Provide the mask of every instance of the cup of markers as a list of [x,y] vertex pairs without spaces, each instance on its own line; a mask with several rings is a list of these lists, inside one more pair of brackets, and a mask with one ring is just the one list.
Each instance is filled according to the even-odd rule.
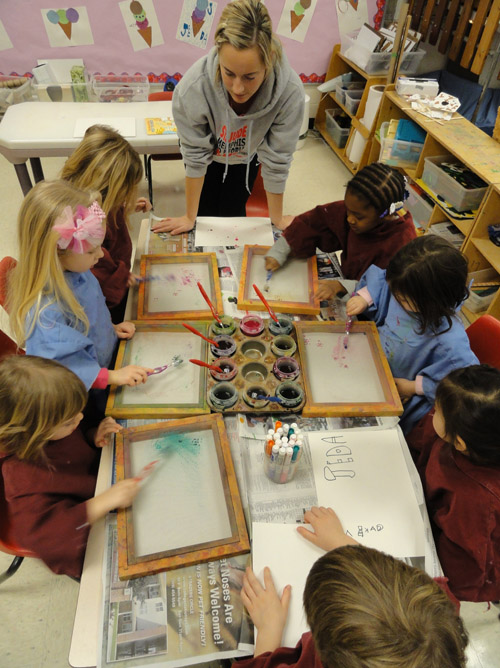
[[269,479],[278,484],[286,483],[293,479],[302,454],[304,443],[304,439],[296,423],[290,425],[277,421],[272,429],[268,430],[264,453],[264,470]]

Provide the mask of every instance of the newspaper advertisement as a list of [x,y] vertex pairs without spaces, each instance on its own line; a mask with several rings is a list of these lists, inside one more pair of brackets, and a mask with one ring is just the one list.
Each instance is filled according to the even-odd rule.
[[228,558],[129,580],[120,580],[118,576],[116,519],[112,516],[107,523],[105,562],[103,570],[104,583],[103,620],[101,627],[101,655],[98,659],[98,668],[162,668],[187,666],[228,658],[251,655],[253,651],[253,628],[240,598],[243,576],[250,555]]

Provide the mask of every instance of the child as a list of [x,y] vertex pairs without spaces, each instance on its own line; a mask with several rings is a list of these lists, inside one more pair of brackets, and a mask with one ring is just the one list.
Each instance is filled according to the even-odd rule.
[[81,143],[65,163],[61,174],[61,178],[84,190],[101,192],[102,207],[106,215],[106,234],[102,245],[103,255],[92,269],[100,284],[115,324],[123,321],[128,291],[128,287],[135,284],[135,276],[130,273],[132,245],[128,227],[130,214],[135,211],[150,211],[151,205],[145,197],[137,198],[137,189],[143,173],[142,164],[139,156],[129,143],[117,132],[108,126],[95,125],[88,128]]
[[467,259],[447,241],[433,234],[428,234],[410,242],[399,251],[390,262],[386,271],[374,266],[370,267],[357,285],[357,295],[347,301],[346,312],[351,316],[362,313],[377,325],[382,345],[404,405],[400,425],[406,435],[416,423],[433,405],[437,383],[451,370],[477,363],[477,358],[472,352],[462,322],[456,313],[468,295],[467,283]]
[[247,569],[241,596],[258,631],[254,657],[237,663],[238,668],[272,668],[280,666],[295,666],[299,668],[381,668],[392,666],[399,668],[462,668],[466,666],[465,650],[468,640],[463,625],[447,595],[427,574],[377,550],[362,546],[344,534],[339,520],[331,508],[312,508],[303,518],[313,526],[314,534],[304,528],[298,528],[302,536],[329,552],[316,561],[307,578],[303,596],[306,615],[311,632],[304,633],[295,649],[280,647],[290,599],[290,587],[285,588],[281,598],[277,594],[269,569],[264,570],[265,587],[261,586],[251,569]]
[[[408,196],[405,179],[398,171],[382,163],[373,163],[362,169],[348,182],[344,200],[318,206],[312,210],[293,218],[286,218],[292,222],[266,255],[266,269],[274,271],[283,265],[290,253],[295,257],[304,258],[315,256],[317,246],[324,252],[342,251],[341,261],[343,274],[346,279],[358,280],[372,263],[385,270],[389,261],[400,248],[416,237],[415,227],[410,213],[404,211],[403,202]],[[333,299],[337,294],[346,292],[338,281],[321,281],[317,294],[320,299]]]
[[89,444],[94,443],[99,448],[107,444],[110,436],[121,428],[112,418],[107,418],[85,436],[79,425],[87,398],[85,387],[75,374],[57,362],[39,357],[13,355],[0,361],[0,453],[1,471],[14,539],[23,547],[32,550],[53,572],[80,578],[90,526],[115,508],[125,508],[131,504],[139,489],[139,481],[129,478],[114,485],[94,498],[100,451]]
[[500,600],[500,371],[487,365],[476,365],[452,371],[437,386],[435,409],[425,416],[406,438],[421,476],[439,558],[451,590],[459,599],[471,601]]
[[8,302],[12,329],[20,346],[26,344],[26,353],[58,360],[75,372],[88,388],[104,389],[108,384],[133,385],[146,382],[149,369],[134,365],[127,366],[117,370],[108,370],[118,338],[132,338],[136,327],[130,322],[113,325],[98,282],[90,270],[102,256],[101,245],[104,235],[104,213],[92,196],[63,181],[37,183],[24,199],[18,218],[19,247],[20,259],[16,267],[9,274],[9,295]]

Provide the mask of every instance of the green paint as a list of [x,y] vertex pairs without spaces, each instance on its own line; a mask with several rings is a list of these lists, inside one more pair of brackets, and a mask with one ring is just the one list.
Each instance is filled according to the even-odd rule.
[[200,439],[191,437],[187,434],[182,433],[178,434],[172,433],[173,434],[168,434],[155,441],[154,445],[154,449],[158,451],[163,455],[172,454],[180,454],[194,456],[198,456],[200,449]]

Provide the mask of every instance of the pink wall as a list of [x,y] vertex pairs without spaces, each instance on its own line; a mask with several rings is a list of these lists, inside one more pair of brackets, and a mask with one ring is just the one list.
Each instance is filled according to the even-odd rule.
[[[0,72],[5,74],[30,72],[38,58],[83,58],[89,72],[112,73],[141,73],[158,75],[184,73],[189,66],[208,51],[178,41],[175,36],[180,13],[183,4],[182,0],[153,0],[165,43],[159,46],[134,52],[129,39],[118,4],[118,0],[73,0],[73,6],[66,0],[60,0],[60,5],[53,5],[50,0],[22,0],[8,2],[0,0],[0,18],[13,45],[11,49],[0,51]],[[315,81],[315,75],[321,77],[325,74],[333,45],[339,42],[339,30],[335,4],[345,4],[348,0],[317,0],[316,10],[312,19],[304,43],[281,37],[284,48],[293,67],[306,80]],[[41,8],[45,10],[70,7],[86,6],[94,40],[94,45],[51,48],[42,20]],[[267,0],[266,3],[276,29],[284,4],[284,0]],[[369,21],[373,26],[373,17],[376,11],[376,0],[367,0]],[[214,23],[214,28],[226,1],[218,0]]]

